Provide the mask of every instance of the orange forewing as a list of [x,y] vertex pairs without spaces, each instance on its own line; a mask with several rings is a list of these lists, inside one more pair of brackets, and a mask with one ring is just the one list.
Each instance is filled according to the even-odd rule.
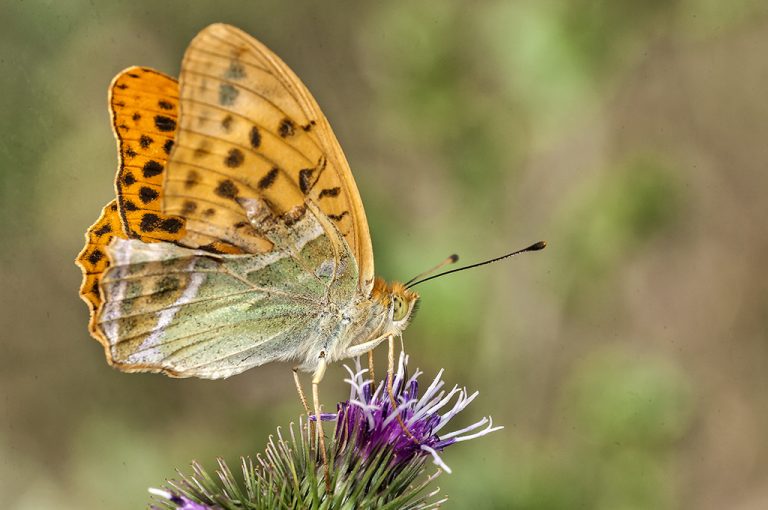
[[272,249],[251,226],[241,202],[262,199],[275,214],[300,213],[307,199],[313,201],[345,238],[358,262],[361,291],[367,295],[373,283],[373,260],[367,222],[361,200],[348,164],[327,120],[307,88],[282,60],[257,40],[236,28],[222,24],[214,24],[199,32],[186,51],[180,77],[180,115],[175,147],[168,163],[163,202],[166,213],[184,216],[187,230],[181,243],[193,247],[204,246],[211,237],[231,243],[252,254]]
[[81,298],[88,304],[91,311],[91,320],[89,324],[89,328],[93,336],[100,339],[94,326],[94,314],[102,302],[102,298],[99,291],[99,280],[109,266],[109,261],[106,250],[107,245],[115,237],[126,238],[122,228],[116,200],[113,200],[103,208],[100,217],[85,233],[86,243],[76,260],[77,265],[81,268],[83,275],[80,291]]
[[161,212],[164,172],[168,157],[173,147],[178,115],[178,86],[176,80],[151,69],[138,67],[131,67],[118,74],[112,82],[109,100],[114,132],[118,142],[119,164],[116,181],[119,212],[127,235],[146,242],[159,241],[175,241],[184,236],[184,218],[165,215]]

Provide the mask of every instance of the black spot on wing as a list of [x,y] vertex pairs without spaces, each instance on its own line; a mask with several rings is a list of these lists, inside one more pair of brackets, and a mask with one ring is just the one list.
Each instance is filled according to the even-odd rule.
[[174,106],[173,104],[167,101],[161,99],[161,100],[158,101],[158,105],[161,109],[166,110],[173,110]]
[[313,169],[303,169],[299,171],[299,185],[302,193],[307,194],[311,189],[314,183],[310,181],[315,170]]
[[162,230],[169,233],[177,233],[183,226],[183,222],[176,218],[168,218],[161,223],[160,228]]
[[157,229],[162,221],[158,215],[151,213],[147,213],[143,215],[140,225],[140,230],[147,232],[151,232]]
[[157,199],[159,195],[158,191],[146,186],[142,186],[139,192],[139,197],[141,201],[145,204]]
[[335,197],[339,195],[341,190],[340,187],[335,187],[333,188],[328,188],[321,190],[318,196],[318,199],[322,199],[322,198],[327,196],[331,197]]
[[278,168],[274,167],[261,179],[259,180],[258,185],[259,189],[266,189],[270,187],[275,181],[277,177],[279,172]]
[[283,138],[286,138],[295,134],[295,124],[290,119],[286,118],[281,121],[281,122],[278,128],[279,135]]
[[176,218],[161,219],[158,215],[151,213],[145,213],[142,217],[140,228],[143,232],[151,232],[157,230],[161,230],[170,233],[176,233],[183,227],[183,222]]
[[249,137],[250,141],[252,147],[256,149],[260,147],[261,141],[261,135],[256,125],[251,128]]
[[226,132],[229,132],[231,128],[233,120],[233,118],[231,115],[227,115],[223,120],[222,118],[221,125],[222,129]]
[[198,249],[218,254],[222,253],[226,253],[241,252],[241,250],[236,246],[230,243],[223,241],[219,240],[210,243],[206,245],[200,246]]
[[138,122],[141,118],[141,114],[137,112],[135,112],[132,116],[132,120],[136,122]]
[[349,211],[346,211],[346,210],[339,214],[329,214],[328,217],[329,218],[334,221],[339,221],[349,214]]
[[97,236],[101,236],[106,234],[112,232],[112,228],[109,224],[105,224],[98,229],[93,232],[93,234]]
[[131,172],[127,172],[123,177],[122,181],[123,181],[124,185],[129,186],[133,185],[136,181],[136,179],[132,173]]
[[139,142],[140,142],[140,146],[144,149],[147,149],[153,142],[154,141],[150,136],[146,135],[141,135]]
[[183,204],[182,205],[181,214],[186,216],[194,212],[197,208],[197,204],[195,201],[189,200],[185,200]]
[[206,245],[199,246],[198,249],[212,253],[217,254],[225,253],[217,247],[214,242],[212,242]]
[[225,166],[232,168],[237,168],[243,163],[244,159],[244,154],[240,149],[236,148],[231,148],[228,153],[224,160]]
[[168,139],[164,144],[163,146],[163,150],[166,154],[170,154],[174,144],[174,140],[172,139]]
[[143,175],[146,178],[150,178],[158,175],[163,172],[164,168],[162,164],[154,160],[148,160],[144,165],[142,169]]
[[155,125],[158,130],[165,132],[174,131],[176,127],[176,122],[175,120],[163,115],[156,115],[154,118]]
[[97,249],[94,249],[88,257],[88,261],[92,264],[96,264],[103,258],[104,254],[103,252]]
[[236,185],[229,179],[225,179],[220,181],[218,185],[214,191],[217,195],[224,198],[233,199],[237,197],[239,191]]

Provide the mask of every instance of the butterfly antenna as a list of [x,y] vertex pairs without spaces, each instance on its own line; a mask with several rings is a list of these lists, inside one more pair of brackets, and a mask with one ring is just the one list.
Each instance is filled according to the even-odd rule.
[[[404,285],[407,288],[411,288],[421,283],[443,276],[453,273],[481,266],[495,262],[523,253],[533,251],[538,251],[543,249],[547,246],[545,241],[540,241],[526,248],[509,253],[496,258],[465,266],[437,274],[414,282],[413,279]],[[445,262],[438,266],[436,267],[441,267]]]
[[444,260],[435,266],[415,276],[409,280],[404,284],[406,288],[410,286],[412,282],[413,282],[421,278],[438,270],[446,265],[454,263],[459,260],[459,256],[456,254],[452,254]]

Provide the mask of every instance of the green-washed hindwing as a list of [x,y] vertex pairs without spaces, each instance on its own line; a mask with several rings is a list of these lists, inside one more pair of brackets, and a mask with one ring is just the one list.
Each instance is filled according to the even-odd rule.
[[257,255],[215,255],[166,243],[143,243],[137,240],[115,239],[108,249],[113,264],[102,279],[102,290],[105,301],[99,313],[98,324],[108,341],[112,362],[124,370],[161,371],[176,376],[193,376],[211,378],[227,377],[252,367],[276,360],[305,359],[318,343],[329,343],[317,336],[334,332],[322,330],[329,318],[326,304],[332,301],[340,310],[355,299],[358,276],[355,262],[342,237],[334,240],[344,250],[338,260],[327,255],[334,252],[331,241],[314,214],[306,214],[299,225],[291,229],[297,236],[283,249]]

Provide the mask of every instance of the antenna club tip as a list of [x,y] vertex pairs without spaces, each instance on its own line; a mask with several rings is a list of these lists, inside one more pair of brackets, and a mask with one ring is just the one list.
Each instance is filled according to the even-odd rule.
[[547,245],[546,241],[539,241],[528,248],[529,251],[536,251],[544,249]]
[[459,255],[457,254],[453,254],[448,257],[448,258],[450,261],[450,263],[456,263],[459,259]]

